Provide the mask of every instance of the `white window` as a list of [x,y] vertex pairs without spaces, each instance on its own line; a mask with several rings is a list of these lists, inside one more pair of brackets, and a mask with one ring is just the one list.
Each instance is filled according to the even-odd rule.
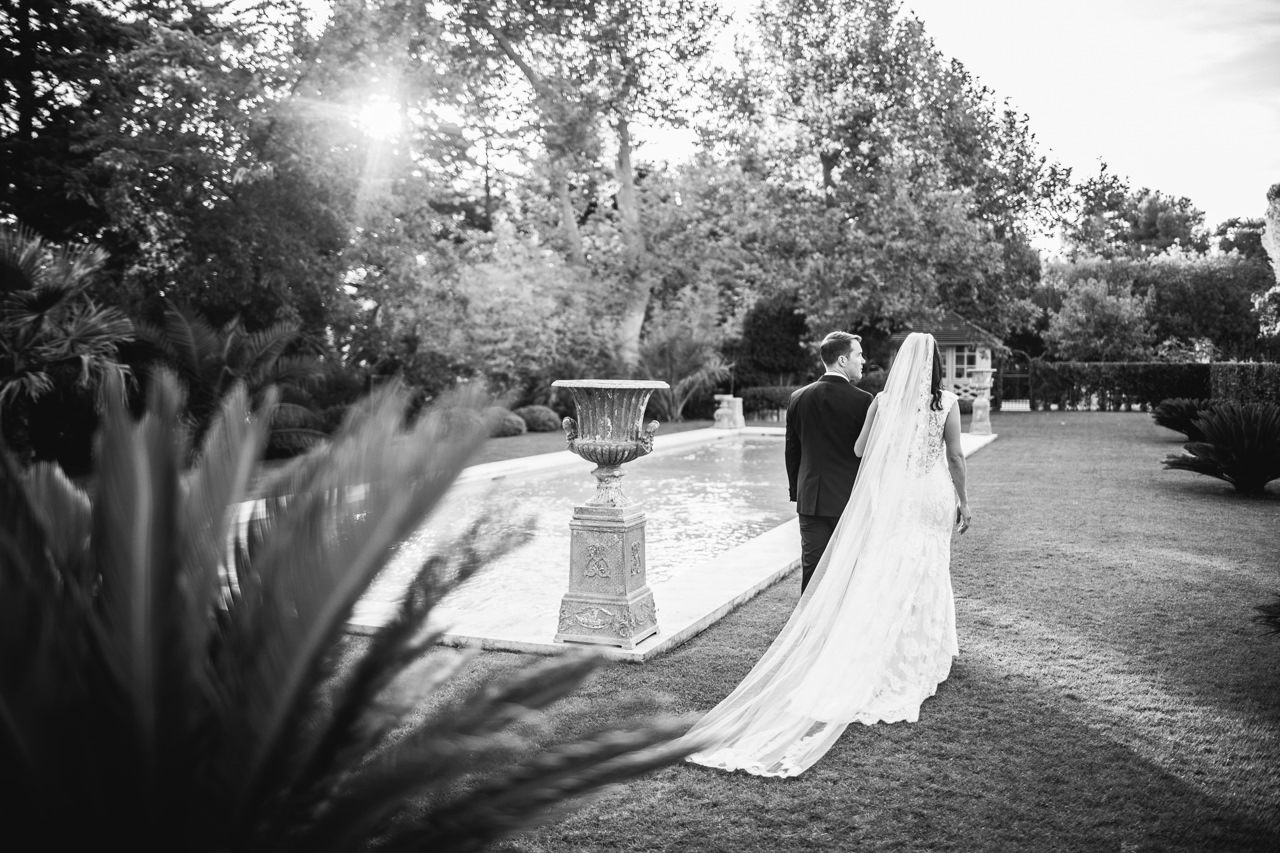
[[968,345],[960,345],[948,348],[946,367],[947,374],[946,381],[950,383],[966,383],[969,379],[969,371],[978,366],[978,356],[976,347]]

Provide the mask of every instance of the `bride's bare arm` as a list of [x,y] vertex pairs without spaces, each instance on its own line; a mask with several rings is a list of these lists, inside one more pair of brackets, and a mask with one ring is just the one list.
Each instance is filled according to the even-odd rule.
[[951,406],[944,427],[944,440],[948,465],[959,505],[959,529],[962,534],[970,527],[971,515],[967,502],[966,483],[966,464],[961,441],[961,420],[958,402]]
[[861,458],[864,454],[865,448],[870,434],[871,428],[878,408],[879,398],[878,394],[873,400],[868,409],[862,430],[855,442],[854,451],[857,456]]

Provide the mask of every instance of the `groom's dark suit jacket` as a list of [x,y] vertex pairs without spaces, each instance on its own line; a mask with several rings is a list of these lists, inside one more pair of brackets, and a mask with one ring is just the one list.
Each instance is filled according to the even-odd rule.
[[785,454],[791,500],[795,501],[797,514],[834,517],[841,515],[850,497],[860,462],[853,449],[874,396],[840,377],[828,374],[791,394],[787,412]]

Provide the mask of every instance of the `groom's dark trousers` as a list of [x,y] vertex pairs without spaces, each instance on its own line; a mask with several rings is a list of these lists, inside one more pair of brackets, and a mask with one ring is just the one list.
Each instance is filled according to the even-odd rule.
[[807,587],[852,492],[860,461],[853,450],[873,397],[841,376],[828,374],[792,394],[787,411],[785,453],[790,499],[796,503],[801,539],[802,591]]

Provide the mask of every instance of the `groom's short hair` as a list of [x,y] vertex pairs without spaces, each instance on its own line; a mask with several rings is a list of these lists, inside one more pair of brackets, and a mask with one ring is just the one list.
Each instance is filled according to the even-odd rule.
[[819,352],[824,365],[834,364],[840,356],[848,354],[851,350],[853,342],[862,340],[860,336],[841,331],[835,331],[826,335],[820,344]]

